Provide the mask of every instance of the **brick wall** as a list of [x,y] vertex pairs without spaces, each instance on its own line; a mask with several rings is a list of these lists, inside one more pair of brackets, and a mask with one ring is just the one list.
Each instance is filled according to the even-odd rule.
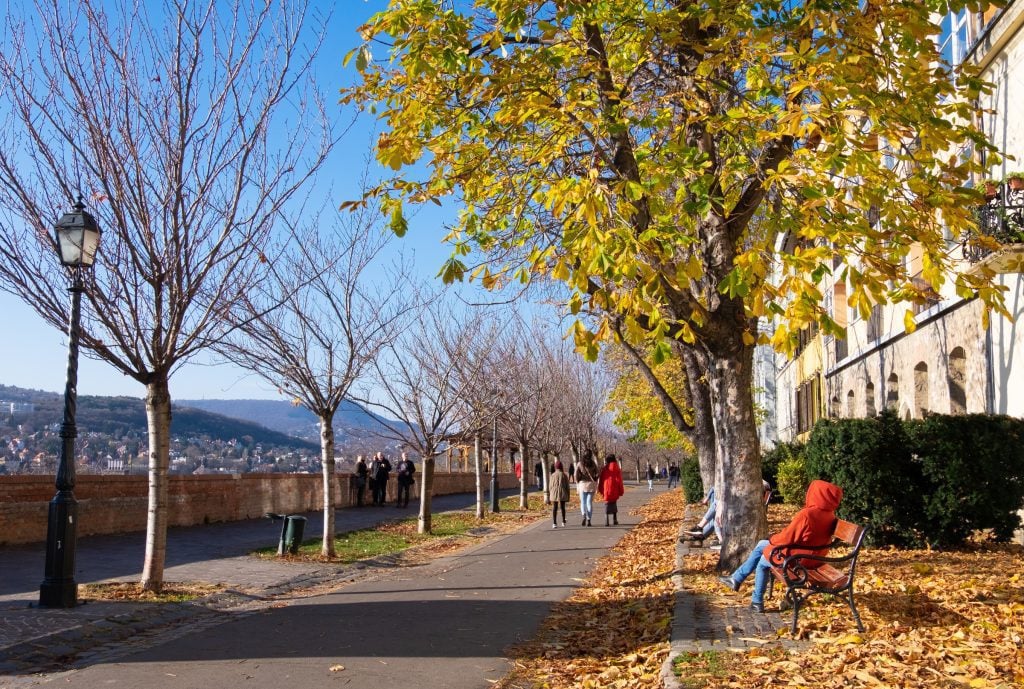
[[[322,509],[322,476],[301,474],[218,474],[197,476],[170,476],[168,489],[169,526],[183,526],[261,517],[266,513],[303,513]],[[145,531],[148,502],[148,480],[146,476],[79,475],[74,491],[78,504],[78,536]],[[45,541],[49,502],[55,494],[54,476],[20,476],[0,476],[0,545]],[[476,478],[471,474],[438,473],[433,476],[433,495],[473,492]],[[338,474],[335,479],[336,506],[342,508],[355,504],[355,491],[349,489],[349,474]],[[517,484],[514,474],[501,474],[498,481],[502,488],[510,488]],[[393,500],[396,489],[393,476],[388,487],[388,498]]]

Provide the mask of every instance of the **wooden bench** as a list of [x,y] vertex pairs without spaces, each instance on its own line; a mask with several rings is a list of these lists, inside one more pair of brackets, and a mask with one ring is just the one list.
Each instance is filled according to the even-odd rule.
[[[817,592],[845,596],[859,631],[863,632],[864,628],[855,605],[853,587],[856,564],[867,527],[839,519],[834,529],[832,540],[829,544],[815,547],[798,544],[785,544],[774,547],[769,560],[773,577],[786,586],[785,603],[790,604],[793,610],[792,634],[796,634],[800,607],[807,598]],[[805,553],[790,554],[794,548],[804,551],[825,551],[821,554]],[[838,550],[841,554],[832,554],[831,550]],[[773,594],[771,587],[769,597]]]

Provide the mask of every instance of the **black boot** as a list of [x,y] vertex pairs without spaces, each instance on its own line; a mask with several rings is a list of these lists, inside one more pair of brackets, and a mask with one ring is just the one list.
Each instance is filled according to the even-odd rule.
[[618,525],[619,523],[617,519],[617,516],[613,516],[613,523],[614,525]]

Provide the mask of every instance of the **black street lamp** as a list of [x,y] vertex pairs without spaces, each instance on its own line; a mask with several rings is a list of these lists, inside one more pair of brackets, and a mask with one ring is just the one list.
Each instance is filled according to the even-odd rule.
[[74,579],[77,515],[77,502],[73,493],[75,482],[74,448],[77,431],[75,420],[77,391],[77,377],[81,295],[83,288],[82,271],[92,266],[99,244],[100,230],[94,217],[86,211],[80,197],[71,211],[63,215],[55,226],[55,234],[62,264],[69,269],[71,280],[71,307],[68,331],[69,336],[68,357],[63,420],[60,433],[62,441],[55,482],[57,491],[49,506],[45,574],[40,590],[39,604],[43,607],[74,607],[77,603],[77,584]]

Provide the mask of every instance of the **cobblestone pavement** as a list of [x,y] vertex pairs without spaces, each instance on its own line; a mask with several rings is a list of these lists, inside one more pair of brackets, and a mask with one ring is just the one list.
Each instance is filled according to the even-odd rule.
[[[787,648],[799,648],[808,646],[809,642],[792,639],[789,635],[790,616],[776,611],[757,613],[749,608],[749,584],[725,605],[718,605],[704,597],[686,590],[683,575],[685,558],[691,554],[691,545],[677,541],[676,550],[677,570],[673,577],[676,591],[676,600],[671,637],[671,651],[661,673],[666,689],[682,689],[683,685],[671,670],[675,658],[686,653],[700,653],[708,651],[743,651],[751,648],[769,646]],[[681,524],[693,524],[701,515],[689,508]],[[693,550],[700,552],[700,546],[694,546]],[[680,526],[680,536],[685,527]]]

